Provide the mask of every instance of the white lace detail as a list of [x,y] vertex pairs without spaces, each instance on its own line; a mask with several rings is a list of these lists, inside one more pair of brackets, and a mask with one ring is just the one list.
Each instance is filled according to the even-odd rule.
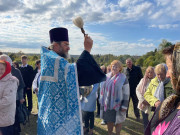
[[57,82],[58,82],[58,71],[60,63],[59,63],[61,58],[62,57],[58,56],[55,61],[54,70],[54,76],[53,77],[51,76],[41,76],[40,80],[43,81]]
[[64,72],[65,76],[65,81],[66,81],[68,69],[68,67],[72,64],[68,63],[67,63],[65,67],[65,74]]

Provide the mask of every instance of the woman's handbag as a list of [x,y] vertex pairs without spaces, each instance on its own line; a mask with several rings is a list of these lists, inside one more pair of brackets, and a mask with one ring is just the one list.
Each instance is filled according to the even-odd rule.
[[19,122],[23,124],[24,126],[29,120],[29,116],[28,111],[25,105],[24,104],[20,104],[17,109],[17,113]]

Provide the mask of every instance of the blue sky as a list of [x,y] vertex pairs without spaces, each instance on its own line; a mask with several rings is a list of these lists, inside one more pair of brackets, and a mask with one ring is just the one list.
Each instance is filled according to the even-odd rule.
[[56,27],[66,27],[69,31],[70,49],[70,54],[80,54],[83,49],[83,35],[80,30],[72,23],[72,19],[78,16],[82,17],[84,21],[84,30],[92,37],[94,44],[92,51],[92,54],[108,54],[121,55],[125,54],[136,55],[142,55],[157,48],[163,38],[173,43],[180,42],[179,32],[180,34],[180,0],[0,0],[0,50],[2,51],[15,52],[22,51],[26,53],[39,53],[41,46],[49,46],[49,29]]

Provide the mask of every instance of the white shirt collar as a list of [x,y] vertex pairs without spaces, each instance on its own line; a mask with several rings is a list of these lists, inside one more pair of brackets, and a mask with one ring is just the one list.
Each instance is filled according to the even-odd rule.
[[26,67],[27,67],[28,64],[27,64],[24,66],[23,65],[22,63],[21,67]]

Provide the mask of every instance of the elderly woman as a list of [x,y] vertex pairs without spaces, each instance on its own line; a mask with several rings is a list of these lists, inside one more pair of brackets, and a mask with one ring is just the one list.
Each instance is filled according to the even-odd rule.
[[136,88],[136,94],[139,101],[138,106],[139,109],[141,110],[143,118],[144,128],[145,129],[149,121],[148,118],[148,112],[149,104],[144,98],[144,93],[146,92],[147,88],[148,87],[150,82],[155,76],[154,68],[150,66],[146,69],[144,77],[142,78]]
[[15,117],[14,130],[15,134],[18,134],[16,135],[20,134],[21,130],[20,124],[18,116],[19,116],[18,111],[18,106],[19,108],[20,104],[23,104],[24,100],[25,102],[23,95],[23,89],[25,86],[20,70],[14,67],[11,59],[8,55],[4,54],[2,55],[0,55],[0,60],[4,60],[10,63],[11,67],[11,74],[16,77],[19,81],[19,83],[16,96],[16,113]]
[[100,103],[104,110],[103,117],[104,119],[107,123],[108,130],[108,134],[111,135],[113,130],[114,124],[115,126],[117,135],[120,134],[121,128],[121,123],[125,121],[126,117],[126,111],[128,106],[129,98],[129,85],[128,81],[126,77],[122,72],[123,67],[121,62],[117,60],[114,60],[111,64],[111,72],[106,75],[107,76],[106,80],[101,88],[102,89],[100,95]]
[[147,90],[144,95],[145,100],[149,103],[151,107],[158,107],[163,100],[174,92],[171,85],[170,80],[171,79],[166,77],[167,68],[166,70],[166,65],[164,64],[158,64],[155,68],[156,77],[153,79],[151,81],[147,89]]
[[13,125],[15,121],[15,117],[16,103],[16,94],[18,86],[18,82],[17,78],[13,77],[11,73],[11,65],[6,61],[0,60],[0,132],[2,132],[2,135],[13,135],[14,133],[14,129]]
[[165,48],[163,52],[165,56],[167,67],[168,65],[168,75],[170,76],[171,80],[172,86],[176,93],[166,98],[162,103],[156,110],[145,132],[145,135],[159,135],[159,133],[165,135],[179,135],[180,133],[180,122],[179,118],[180,114],[180,43],[177,43],[175,46],[173,45],[167,48]]

